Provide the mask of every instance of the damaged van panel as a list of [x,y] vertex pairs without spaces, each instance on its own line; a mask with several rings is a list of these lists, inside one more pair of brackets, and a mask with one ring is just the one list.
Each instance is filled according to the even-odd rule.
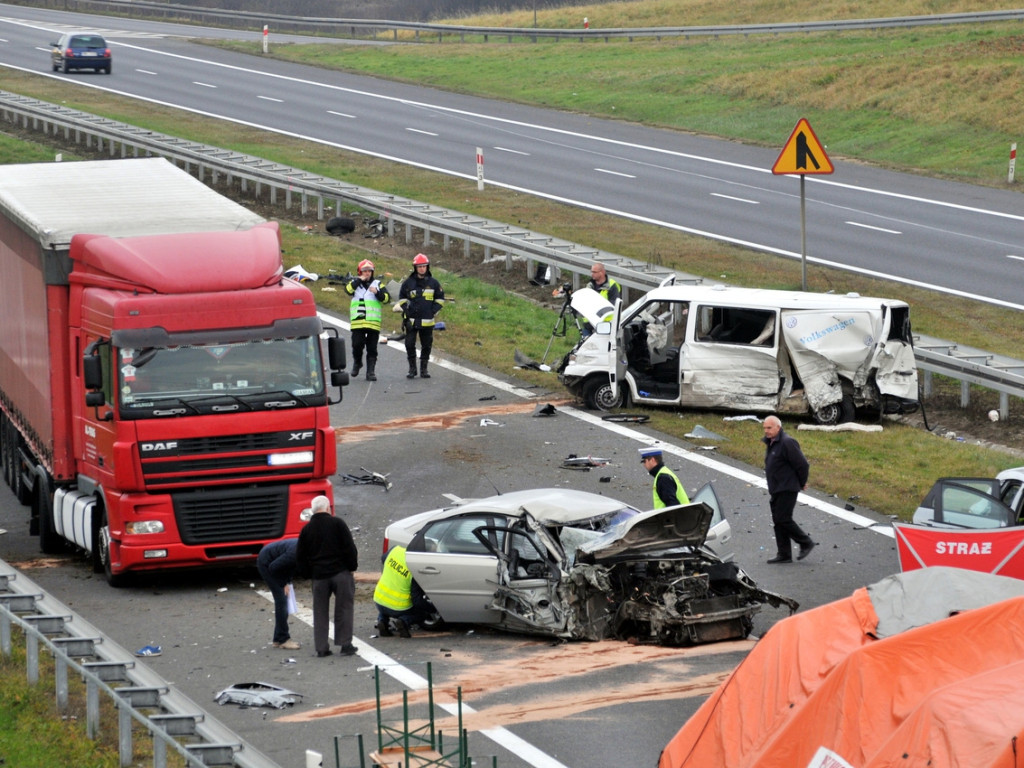
[[846,295],[666,284],[646,294],[629,307],[618,306],[610,322],[597,314],[591,288],[575,292],[570,305],[594,327],[566,356],[559,367],[560,380],[589,407],[607,410],[633,402],[657,406],[812,414],[821,424],[852,420],[856,407],[888,412],[910,412],[917,409],[917,376],[907,304],[901,301]]
[[635,642],[684,645],[747,637],[753,626],[753,617],[764,604],[796,610],[796,602],[761,589],[733,562],[731,552],[720,555],[708,547],[712,542],[723,552],[731,536],[712,486],[706,485],[695,494],[691,504],[643,513],[602,496],[559,489],[523,491],[415,516],[388,526],[385,546],[406,545],[406,560],[416,580],[445,622],[487,624],[510,631],[551,636],[572,640],[629,639]]

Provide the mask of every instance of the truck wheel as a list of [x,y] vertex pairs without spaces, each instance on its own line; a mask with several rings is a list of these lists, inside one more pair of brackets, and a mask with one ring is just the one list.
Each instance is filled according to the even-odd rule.
[[626,405],[622,387],[619,387],[618,396],[613,395],[610,382],[602,376],[596,376],[587,381],[583,388],[583,398],[585,406],[590,409],[595,409],[603,411],[609,411]]
[[45,554],[60,554],[66,551],[66,545],[64,540],[56,530],[54,524],[52,504],[49,482],[44,478],[39,478],[36,483],[36,492],[33,496],[33,512],[38,520],[40,551]]
[[99,529],[96,548],[102,563],[102,568],[106,578],[107,583],[112,587],[119,588],[127,586],[129,581],[129,577],[123,574],[113,574],[111,567],[111,558],[110,549],[111,543],[109,529],[105,511],[104,511]]

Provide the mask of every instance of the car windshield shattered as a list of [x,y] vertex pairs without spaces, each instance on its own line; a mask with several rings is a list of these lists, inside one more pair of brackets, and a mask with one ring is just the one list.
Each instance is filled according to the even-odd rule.
[[116,349],[119,400],[122,418],[191,415],[201,413],[266,410],[323,404],[326,400],[318,337],[254,340],[231,343],[187,344],[171,346],[123,347]]
[[[439,622],[488,624],[515,632],[541,634],[572,640],[624,639],[639,643],[686,645],[746,637],[753,628],[753,617],[764,604],[797,610],[797,602],[761,589],[737,565],[724,559],[706,546],[713,520],[723,526],[717,498],[709,485],[696,493],[694,498],[711,500],[643,513],[625,506],[616,514],[587,518],[585,514],[539,517],[539,503],[521,504],[517,509],[497,511],[494,502],[412,517],[416,531],[407,545],[406,559],[418,583],[437,610]],[[389,530],[398,543],[404,520]]]

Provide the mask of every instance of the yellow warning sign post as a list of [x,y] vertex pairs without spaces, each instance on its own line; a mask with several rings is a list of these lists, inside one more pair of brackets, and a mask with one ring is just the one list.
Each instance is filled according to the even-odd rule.
[[773,173],[779,175],[800,174],[801,226],[802,285],[802,290],[807,291],[806,264],[806,211],[805,178],[806,174],[830,174],[834,172],[834,168],[824,149],[807,120],[802,117],[796,125],[772,168]]

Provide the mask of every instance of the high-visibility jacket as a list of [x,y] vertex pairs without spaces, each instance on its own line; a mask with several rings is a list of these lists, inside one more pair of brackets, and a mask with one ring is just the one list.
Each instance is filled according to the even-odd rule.
[[[353,297],[350,306],[350,313],[351,329],[365,328],[380,331],[382,322],[382,304],[390,302],[390,296],[384,286],[377,280],[368,282],[357,279],[351,281],[345,285],[346,292]],[[372,293],[370,289],[375,285],[377,289],[377,294]]]
[[689,504],[689,499],[679,479],[673,472],[663,465],[662,465],[655,475],[652,489],[653,503],[653,509],[664,508],[668,506],[675,506],[667,504],[663,501],[658,492],[659,479],[665,476],[675,483],[675,494],[679,504]]
[[399,611],[404,611],[412,608],[413,602],[411,593],[412,589],[412,579],[411,572],[406,563],[406,548],[397,546],[390,550],[374,592],[374,601],[380,605]]

